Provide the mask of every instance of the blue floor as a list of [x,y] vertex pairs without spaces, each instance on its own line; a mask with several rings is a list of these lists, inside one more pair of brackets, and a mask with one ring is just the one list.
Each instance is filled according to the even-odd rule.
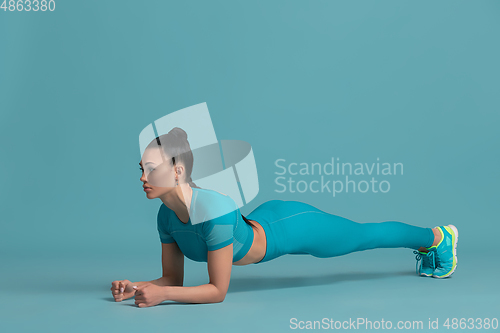
[[[104,253],[94,256],[33,253],[29,256],[8,254],[1,277],[2,293],[0,332],[254,332],[292,332],[290,320],[303,321],[321,321],[326,318],[336,321],[357,321],[359,317],[371,321],[391,321],[393,330],[398,321],[422,321],[424,329],[405,329],[405,331],[428,331],[429,318],[433,321],[438,319],[439,329],[434,331],[456,331],[442,326],[447,318],[499,318],[500,303],[498,258],[492,251],[489,257],[485,251],[459,251],[459,262],[457,270],[451,278],[442,280],[416,276],[414,255],[410,249],[379,249],[355,253],[340,257],[323,259],[305,255],[288,255],[259,265],[233,266],[232,278],[228,294],[224,302],[215,304],[183,304],[168,302],[149,308],[137,308],[133,299],[115,303],[109,289],[112,280],[127,278],[132,281],[151,280],[160,276],[159,255],[129,254]],[[185,286],[203,284],[209,282],[205,263],[195,263],[186,258]],[[361,324],[359,331],[369,331]]]

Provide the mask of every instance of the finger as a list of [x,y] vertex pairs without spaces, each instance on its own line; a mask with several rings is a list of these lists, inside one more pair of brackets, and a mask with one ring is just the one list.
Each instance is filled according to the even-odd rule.
[[135,296],[138,297],[144,297],[145,294],[144,291],[136,291]]
[[112,287],[113,289],[117,289],[120,281],[117,280],[112,282]]
[[119,294],[120,293],[118,288],[116,288],[112,287],[111,290],[113,295]]
[[120,282],[119,285],[120,289],[120,293],[123,293],[124,289],[124,285],[123,282]]

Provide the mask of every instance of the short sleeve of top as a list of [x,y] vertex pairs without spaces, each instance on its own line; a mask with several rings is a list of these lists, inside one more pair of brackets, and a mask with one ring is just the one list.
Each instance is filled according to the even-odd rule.
[[165,228],[165,220],[164,222],[165,212],[161,210],[163,210],[165,206],[161,205],[157,215],[157,231],[158,229],[159,236],[161,243],[166,243],[164,244],[176,242],[172,236],[171,236]]
[[202,228],[208,251],[212,251],[217,250],[233,243],[233,235],[234,221],[238,220],[238,210],[233,210],[233,211],[224,215],[205,222],[203,224],[203,228]]

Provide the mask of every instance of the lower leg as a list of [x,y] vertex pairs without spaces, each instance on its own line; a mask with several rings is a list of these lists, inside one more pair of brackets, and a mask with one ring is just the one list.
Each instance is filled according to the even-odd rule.
[[[422,247],[431,247],[437,236],[431,228],[423,228],[414,226],[400,222],[392,221],[376,223],[357,223],[347,219],[336,216],[326,215],[315,215],[314,228],[305,229],[302,227],[296,229],[301,231],[299,233],[292,229],[289,233],[291,244],[295,244],[294,249],[289,253],[308,253],[318,257],[329,257],[347,254],[352,252],[378,248],[395,248],[402,247],[411,248],[416,250]],[[297,234],[295,239],[291,236]],[[306,223],[301,220],[301,225]]]
[[[434,240],[432,245],[430,246],[434,246],[438,245],[442,238],[441,232],[437,229],[439,228],[433,228],[432,230],[434,234]],[[419,250],[421,252],[427,253],[428,251],[428,249],[424,247],[420,247]]]

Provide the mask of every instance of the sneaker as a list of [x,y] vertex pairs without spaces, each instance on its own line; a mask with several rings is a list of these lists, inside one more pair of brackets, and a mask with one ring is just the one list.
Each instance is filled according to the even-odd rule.
[[[435,269],[436,269],[435,260],[435,251],[433,250],[429,250],[429,252],[423,252],[414,250],[413,253],[416,254],[416,258],[417,262],[416,269],[417,274],[421,276],[432,277]],[[420,266],[418,264],[421,259]]]
[[432,275],[433,277],[438,278],[444,278],[448,277],[453,274],[456,268],[457,264],[457,256],[456,251],[458,239],[458,231],[455,226],[451,224],[447,226],[440,226],[436,228],[441,232],[442,238],[440,242],[437,245],[427,248],[430,252],[431,250],[435,251],[435,265],[436,267]]

